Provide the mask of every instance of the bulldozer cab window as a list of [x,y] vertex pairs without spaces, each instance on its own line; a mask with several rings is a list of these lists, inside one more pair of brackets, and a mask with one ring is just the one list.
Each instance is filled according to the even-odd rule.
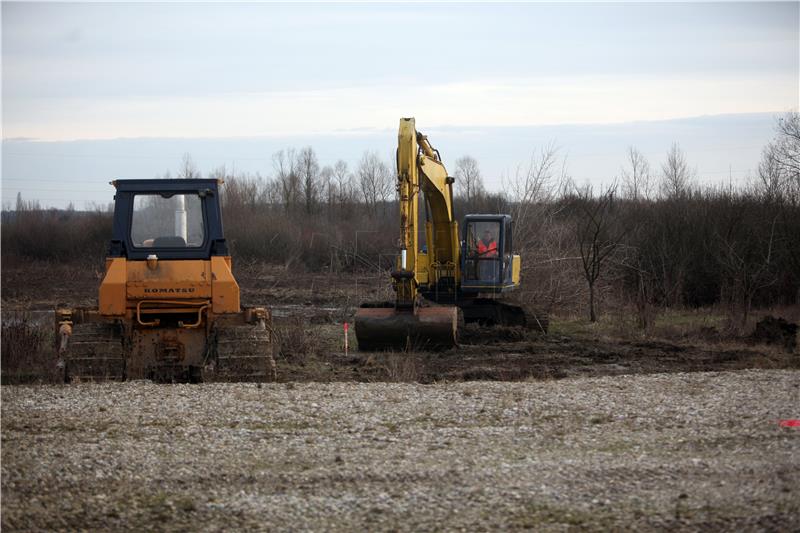
[[466,234],[466,247],[465,270],[464,275],[466,280],[479,281],[484,281],[488,283],[495,283],[500,281],[500,256],[503,251],[500,245],[500,221],[471,221],[467,223]]
[[135,247],[154,248],[170,248],[201,247],[204,242],[203,204],[198,194],[174,194],[167,196],[159,194],[136,194],[134,198],[130,235]]

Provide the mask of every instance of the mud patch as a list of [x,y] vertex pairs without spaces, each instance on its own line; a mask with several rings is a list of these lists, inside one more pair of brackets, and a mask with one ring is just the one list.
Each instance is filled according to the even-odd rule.
[[777,318],[772,316],[767,316],[756,324],[755,330],[751,337],[753,341],[768,344],[778,345],[782,346],[787,353],[793,353],[797,345],[797,339],[798,325],[789,322],[781,318]]
[[[800,368],[800,358],[779,352],[737,347],[724,348],[671,343],[663,341],[635,341],[588,339],[551,336],[528,338],[518,342],[500,342],[466,345],[442,353],[414,353],[417,364],[419,382],[428,383],[443,381],[510,381],[547,380],[578,377],[613,376],[617,375],[736,370],[750,368]],[[350,368],[350,375],[353,379],[367,381],[383,380],[380,369],[370,365],[371,355],[359,353],[345,360],[339,359],[340,363]]]

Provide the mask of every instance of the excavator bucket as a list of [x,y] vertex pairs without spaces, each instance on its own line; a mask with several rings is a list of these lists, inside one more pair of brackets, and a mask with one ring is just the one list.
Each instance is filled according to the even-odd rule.
[[421,307],[414,312],[397,310],[393,307],[360,307],[355,316],[355,330],[359,348],[363,351],[392,350],[446,350],[457,345],[458,308],[453,306]]

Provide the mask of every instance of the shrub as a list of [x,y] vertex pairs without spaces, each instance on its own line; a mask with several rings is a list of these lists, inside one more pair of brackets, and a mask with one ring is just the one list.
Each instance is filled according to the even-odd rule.
[[4,319],[2,323],[2,356],[2,383],[25,383],[39,381],[52,382],[56,377],[56,360],[53,354],[53,335],[43,326],[34,322],[28,313],[20,312]]

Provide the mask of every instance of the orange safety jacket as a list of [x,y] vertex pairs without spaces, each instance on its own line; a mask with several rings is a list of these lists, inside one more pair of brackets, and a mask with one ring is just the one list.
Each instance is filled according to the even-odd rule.
[[479,257],[497,257],[497,243],[493,239],[487,246],[482,240],[478,240],[478,246],[477,246]]

